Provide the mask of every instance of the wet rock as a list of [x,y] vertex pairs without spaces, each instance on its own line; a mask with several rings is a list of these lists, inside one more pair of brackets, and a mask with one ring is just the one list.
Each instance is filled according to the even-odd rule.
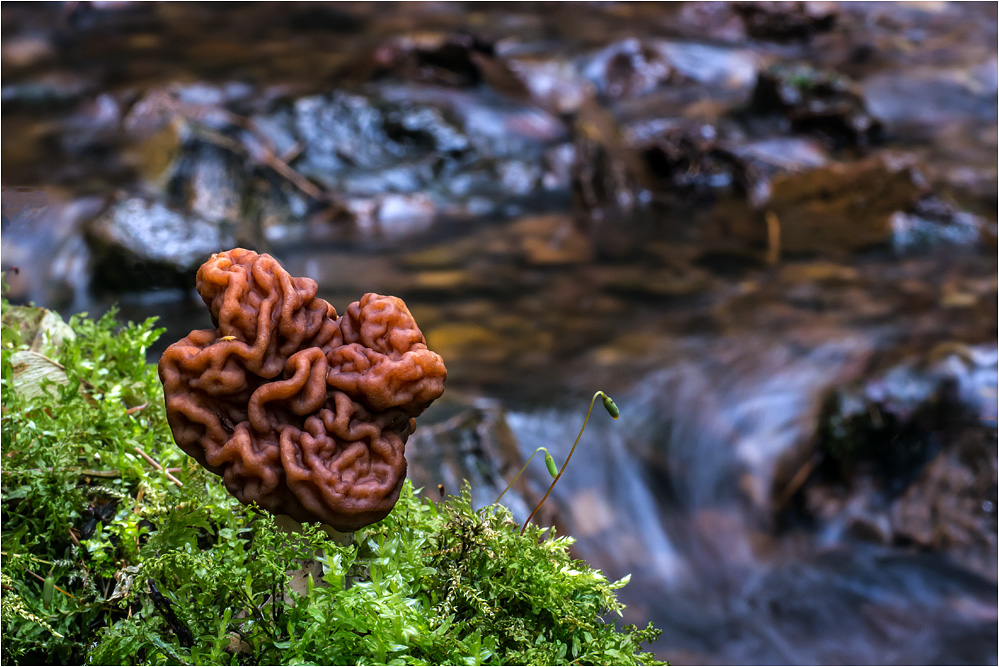
[[[298,148],[292,167],[301,175],[316,182],[331,193],[361,200],[390,194],[429,195],[435,208],[456,207],[477,197],[499,198],[528,194],[547,186],[546,172],[540,163],[553,135],[543,113],[523,108],[507,111],[500,106],[488,107],[469,98],[438,91],[421,97],[409,89],[386,87],[376,95],[361,95],[339,92],[329,95],[300,98],[270,114],[254,118],[258,126],[279,153]],[[396,199],[373,204],[371,210],[383,210],[388,217],[400,217],[389,211],[396,204]]]
[[776,114],[782,117],[793,131],[819,134],[827,137],[838,145],[865,145],[879,141],[882,137],[883,129],[881,122],[868,111],[859,88],[848,78],[834,72],[819,70],[803,64],[776,64],[760,73],[752,98],[750,107],[753,112],[763,114]]
[[643,107],[641,98],[648,98],[650,106],[659,106],[657,118],[662,118],[665,111],[680,110],[708,97],[720,104],[733,105],[734,100],[746,103],[756,81],[760,59],[758,55],[748,50],[680,40],[646,39],[630,38],[607,47],[593,55],[580,59],[579,67],[582,74],[592,85],[592,89],[606,101],[614,100],[615,105],[631,115],[647,117],[650,110]]
[[714,41],[721,41],[734,43],[743,41],[747,38],[746,25],[735,9],[733,3],[725,2],[711,2],[699,3],[693,2],[684,4],[677,16],[677,27],[681,29],[684,34],[703,38]]
[[952,446],[929,463],[920,475],[891,507],[888,518],[895,540],[933,551],[949,553],[956,561],[986,577],[995,577],[995,555],[997,547],[997,476],[995,435],[982,429],[964,431]]
[[92,253],[93,288],[97,291],[110,290],[131,291],[169,286],[189,288],[199,266],[214,252],[234,245],[233,237],[224,225],[173,210],[161,203],[137,197],[130,197],[117,202],[86,226],[86,237]]
[[647,183],[648,179],[640,155],[627,144],[612,114],[594,100],[589,100],[580,110],[574,126],[575,158],[572,169],[573,210],[579,217],[598,222],[611,218],[626,218],[640,205],[642,184]]
[[[897,212],[891,217],[892,235],[892,244],[895,249],[902,252],[931,249],[943,246],[974,246],[982,240],[983,229],[982,220],[968,213],[954,210],[938,200],[922,200],[913,212]],[[930,205],[921,206],[925,202]]]
[[518,77],[512,73],[503,59],[497,57],[494,44],[467,33],[420,33],[398,37],[390,40],[345,69],[350,80],[365,81],[390,77],[404,80],[459,87],[472,87],[485,84],[500,92],[522,99],[527,96],[527,91]]
[[780,171],[806,171],[813,168],[825,166],[829,161],[829,154],[818,141],[803,137],[774,137],[741,144],[732,149],[735,154],[761,165],[768,166],[773,173]]
[[542,108],[558,114],[568,114],[576,111],[595,90],[592,84],[580,71],[575,62],[563,59],[544,57],[531,58],[522,57],[509,59],[508,65],[511,70],[523,83],[531,100]]
[[4,112],[19,110],[48,110],[67,107],[78,101],[96,87],[94,82],[73,74],[53,70],[25,80],[6,83],[0,89],[0,104]]
[[228,222],[233,223],[240,221],[243,213],[243,199],[247,189],[243,160],[231,151],[221,146],[201,140],[192,140],[183,150],[179,158],[172,166],[172,177],[167,187],[172,199],[195,216],[214,223]]
[[834,4],[826,2],[764,2],[743,2],[735,3],[735,9],[742,18],[748,35],[757,39],[779,41],[806,40],[815,34],[829,31],[835,26],[838,16],[837,9]]
[[45,303],[59,309],[75,311],[85,309],[87,302],[89,250],[80,233],[83,224],[97,215],[107,206],[104,197],[73,198],[70,193],[54,188],[4,188],[2,199],[3,232],[1,236],[3,265],[8,298],[15,302]]
[[347,203],[348,208],[355,213],[355,224],[364,236],[383,238],[397,238],[413,234],[425,230],[436,215],[436,207],[430,197],[421,193],[412,194],[387,194],[371,200],[353,201]]
[[511,234],[516,237],[519,248],[515,251],[523,262],[530,265],[545,266],[581,264],[591,259],[593,250],[590,239],[575,225],[569,216],[553,214],[525,218],[517,221],[510,229]]
[[657,42],[657,47],[677,73],[682,78],[709,88],[712,92],[721,89],[750,91],[756,80],[761,60],[759,55],[748,49],[726,47],[696,42],[666,40]]
[[401,85],[380,87],[378,92],[382,99],[392,104],[425,106],[437,109],[463,131],[480,157],[531,160],[541,155],[545,148],[564,142],[569,138],[564,121],[537,107],[500,97],[487,91],[473,91]]
[[912,160],[881,156],[854,163],[838,163],[802,173],[779,175],[771,183],[771,197],[767,205],[779,221],[781,246],[784,251],[794,253],[837,253],[888,243],[892,237],[892,217],[895,212],[910,209],[929,192],[929,187],[917,165]]
[[[403,157],[402,146],[390,140],[385,127],[385,117],[369,100],[361,96],[338,92],[326,97],[307,97],[296,100],[292,108],[272,118],[285,134],[272,137],[279,152],[286,150],[299,141],[305,147],[296,167],[303,174],[321,181],[328,186],[336,185],[336,175],[350,167],[365,169],[382,168]],[[411,144],[416,144],[418,136],[413,135]],[[400,127],[399,138],[403,137],[404,127]]]
[[669,195],[687,198],[691,195],[709,192],[732,191],[745,196],[752,188],[756,178],[751,166],[735,153],[725,148],[717,141],[715,128],[709,125],[703,125],[695,129],[673,128],[666,131],[642,148],[642,156],[653,192],[657,195]]
[[583,65],[582,72],[593,84],[600,95],[609,98],[641,96],[661,85],[679,77],[666,55],[654,43],[641,41],[635,38],[629,38],[605,48],[593,56],[591,60]]
[[[576,125],[576,158],[572,175],[573,211],[580,226],[592,234],[597,255],[615,259],[633,258],[646,254],[656,236],[673,232],[700,237],[732,236],[726,215],[700,216],[708,218],[705,224],[690,224],[687,233],[670,224],[677,209],[697,218],[696,205],[729,203],[729,207],[742,208],[746,200],[759,201],[766,198],[765,182],[753,161],[741,156],[720,139],[715,126],[693,121],[662,122],[658,128],[647,127],[641,134],[634,131],[622,132],[610,111],[591,100],[580,111]],[[747,251],[741,245],[736,251],[743,254]]]
[[829,394],[822,411],[813,451],[778,475],[777,488],[783,488],[786,502],[789,485],[797,495],[800,512],[818,522],[827,535],[902,545],[912,545],[946,554],[994,579],[996,559],[997,440],[994,425],[995,387],[997,380],[997,360],[994,345],[972,347],[957,343],[945,343],[919,357],[899,363]]
[[919,131],[923,134],[939,134],[941,129],[957,123],[978,120],[995,125],[995,101],[997,92],[996,61],[994,53],[990,59],[973,67],[963,66],[958,68],[922,67],[881,72],[865,79],[861,85],[867,107],[881,120],[896,130],[904,129]]
[[[447,494],[458,494],[467,479],[471,487],[473,506],[485,506],[493,503],[522,465],[518,442],[508,424],[504,412],[497,406],[484,401],[466,405],[451,405],[450,410],[457,413],[442,422],[428,425],[423,422],[407,443],[406,454],[410,464],[409,476],[415,487],[423,487],[427,496],[437,500],[439,483]],[[511,488],[503,497],[502,502],[519,516],[527,516],[544,491],[522,478],[516,488]],[[526,484],[530,500],[521,490]]]

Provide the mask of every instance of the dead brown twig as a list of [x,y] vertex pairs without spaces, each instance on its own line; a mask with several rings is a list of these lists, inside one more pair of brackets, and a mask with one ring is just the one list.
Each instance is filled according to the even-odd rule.
[[[260,159],[269,167],[291,183],[306,195],[315,200],[327,199],[323,191],[290,166],[288,162],[301,153],[302,147],[297,145],[284,156],[279,157],[273,144],[252,118],[241,116],[221,107],[207,107],[177,102],[174,110],[191,120],[197,121],[211,113],[218,113],[232,126],[241,128],[252,134],[262,148]],[[218,142],[213,135],[212,140],[235,152],[246,153],[245,149],[232,141]],[[234,145],[238,148],[234,151]]]
[[183,483],[171,474],[168,470],[164,468],[138,446],[134,446],[133,449],[151,465],[156,469],[164,473],[166,477],[179,487],[183,487]]
[[[20,470],[0,470],[0,474],[8,474],[39,473],[52,472],[55,470],[62,472],[77,472],[78,475],[84,477],[104,478],[111,479],[121,477],[121,472],[116,470],[105,470],[85,469],[72,467],[54,468],[51,467],[47,468],[35,468]],[[165,468],[168,473],[177,473],[181,472],[182,468],[177,467]]]
[[765,215],[767,230],[767,246],[766,263],[773,266],[779,262],[781,253],[781,231],[779,219],[774,212],[768,210]]

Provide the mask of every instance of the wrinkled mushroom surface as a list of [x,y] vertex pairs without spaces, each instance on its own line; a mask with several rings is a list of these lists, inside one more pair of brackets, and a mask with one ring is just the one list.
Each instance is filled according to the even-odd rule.
[[384,519],[396,502],[406,474],[405,443],[415,427],[415,417],[442,394],[446,373],[442,358],[428,349],[424,337],[402,299],[369,293],[350,305],[340,319],[331,304],[316,296],[318,285],[310,278],[292,277],[270,256],[241,248],[213,255],[197,272],[197,289],[211,313],[216,329],[196,330],[166,349],[159,363],[159,375],[164,386],[168,419],[177,444],[209,471],[221,475],[228,490],[243,503],[255,502],[272,513],[289,515],[298,521],[322,521],[343,532]]

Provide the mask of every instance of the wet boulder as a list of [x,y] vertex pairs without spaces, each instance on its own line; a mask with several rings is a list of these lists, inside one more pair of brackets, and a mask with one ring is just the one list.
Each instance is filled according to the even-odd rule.
[[833,3],[813,1],[805,2],[779,2],[763,1],[761,2],[743,2],[735,3],[734,8],[743,21],[747,33],[751,38],[781,42],[794,41],[804,41],[816,34],[827,32],[835,26],[838,18],[838,11]]
[[645,94],[665,83],[682,78],[670,62],[666,53],[654,42],[629,38],[611,45],[596,53],[582,66],[582,72],[592,83],[599,94],[607,98],[635,97]]
[[[352,207],[366,208],[359,200],[372,199],[371,208],[385,208],[379,198],[392,194],[427,195],[436,209],[460,209],[476,199],[496,200],[528,194],[548,188],[544,163],[545,151],[558,143],[565,128],[542,112],[511,103],[480,99],[478,95],[459,91],[386,85],[376,93],[359,94],[342,92],[305,97],[278,104],[271,113],[255,117],[256,124],[280,153],[295,150],[289,166],[302,176],[319,185],[329,198],[352,199]],[[420,218],[426,212],[421,205]]]
[[997,442],[994,417],[997,358],[994,345],[971,346],[949,341],[919,355],[870,373],[851,384],[834,389],[826,396],[813,442],[784,461],[776,477],[777,505],[785,520],[806,518],[829,537],[870,541],[944,553],[985,575],[995,577],[997,534]]
[[575,61],[563,56],[553,56],[546,54],[526,54],[508,58],[507,65],[510,70],[521,82],[533,103],[542,108],[560,114],[574,113],[595,92],[592,82],[586,78]]
[[[295,167],[302,173],[332,188],[350,171],[388,170],[399,161],[413,161],[434,154],[455,157],[468,149],[468,139],[434,109],[407,107],[403,105],[384,106],[365,96],[337,92],[327,96],[310,96],[295,100],[291,108],[274,118],[278,126],[287,134],[275,142],[281,151],[283,142],[289,147],[297,141],[303,146],[302,154]],[[418,182],[407,183],[400,181],[401,185],[415,187]],[[419,179],[422,174],[415,174],[409,177]]]
[[577,57],[577,69],[595,95],[620,113],[625,124],[646,121],[654,125],[674,117],[711,118],[744,105],[749,101],[761,63],[759,55],[747,49],[681,40],[629,38],[612,44],[598,51]]
[[498,55],[495,43],[466,32],[428,32],[404,35],[387,40],[374,50],[349,63],[343,73],[347,80],[361,82],[390,79],[464,88],[486,85],[499,92],[518,99],[527,98],[527,90],[519,77],[513,73],[504,59]]
[[132,291],[170,286],[189,289],[192,285],[193,275],[208,256],[222,248],[234,246],[233,236],[226,225],[169,208],[163,203],[139,197],[127,197],[114,202],[104,213],[86,224],[85,233],[92,255],[92,286],[97,293],[105,290]]
[[[415,487],[423,487],[429,497],[437,498],[440,488],[446,494],[457,494],[466,480],[471,486],[473,506],[483,506],[492,504],[523,465],[518,442],[502,410],[488,401],[470,404],[446,403],[426,415],[431,419],[436,415],[451,413],[447,418],[429,425],[422,425],[407,443],[406,457],[410,462],[409,476]],[[518,516],[527,517],[546,489],[531,480],[528,474],[503,496],[502,502]],[[552,516],[550,510],[543,518],[550,520]]]
[[883,134],[882,122],[869,112],[859,87],[845,76],[832,71],[820,70],[804,64],[775,64],[759,73],[749,108],[753,113],[780,117],[791,131],[817,134],[827,137],[837,146],[866,145],[880,141]]
[[686,198],[692,195],[732,191],[744,196],[752,189],[755,177],[752,166],[736,153],[730,150],[718,141],[715,128],[707,124],[692,128],[675,127],[666,130],[642,148],[642,157],[654,192],[663,195],[675,195]]
[[978,219],[961,212],[933,194],[920,165],[910,157],[882,154],[861,161],[831,164],[807,171],[779,174],[771,181],[771,194],[766,206],[778,224],[782,251],[793,253],[836,255],[871,247],[892,245],[901,250],[940,245],[966,245],[978,243],[981,224]]
[[572,211],[578,226],[592,236],[598,256],[622,258],[636,253],[636,240],[648,228],[649,179],[640,152],[626,142],[611,112],[591,97],[580,109],[573,128],[575,149],[571,172]]
[[711,124],[688,121],[664,122],[658,131],[638,133],[621,129],[611,111],[590,100],[580,111],[575,127],[576,156],[572,171],[573,212],[580,225],[594,234],[594,246],[599,254],[619,258],[638,252],[649,244],[649,234],[663,231],[671,223],[670,213],[729,198],[741,201],[754,197],[761,183],[757,167],[733,149],[718,134],[718,129]]

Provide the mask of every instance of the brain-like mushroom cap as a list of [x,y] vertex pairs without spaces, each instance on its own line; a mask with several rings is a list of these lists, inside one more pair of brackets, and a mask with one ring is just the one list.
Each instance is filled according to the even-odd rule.
[[366,294],[339,319],[333,306],[316,296],[317,284],[312,279],[291,277],[271,256],[241,249],[215,254],[197,272],[197,286],[217,329],[197,330],[167,348],[158,365],[164,387],[168,420],[178,445],[209,471],[221,475],[228,490],[243,503],[254,502],[275,514],[287,514],[300,521],[322,521],[343,532],[383,519],[395,505],[406,473],[405,442],[415,427],[415,418],[442,394],[446,373],[442,358],[431,351],[404,302],[396,297]]

